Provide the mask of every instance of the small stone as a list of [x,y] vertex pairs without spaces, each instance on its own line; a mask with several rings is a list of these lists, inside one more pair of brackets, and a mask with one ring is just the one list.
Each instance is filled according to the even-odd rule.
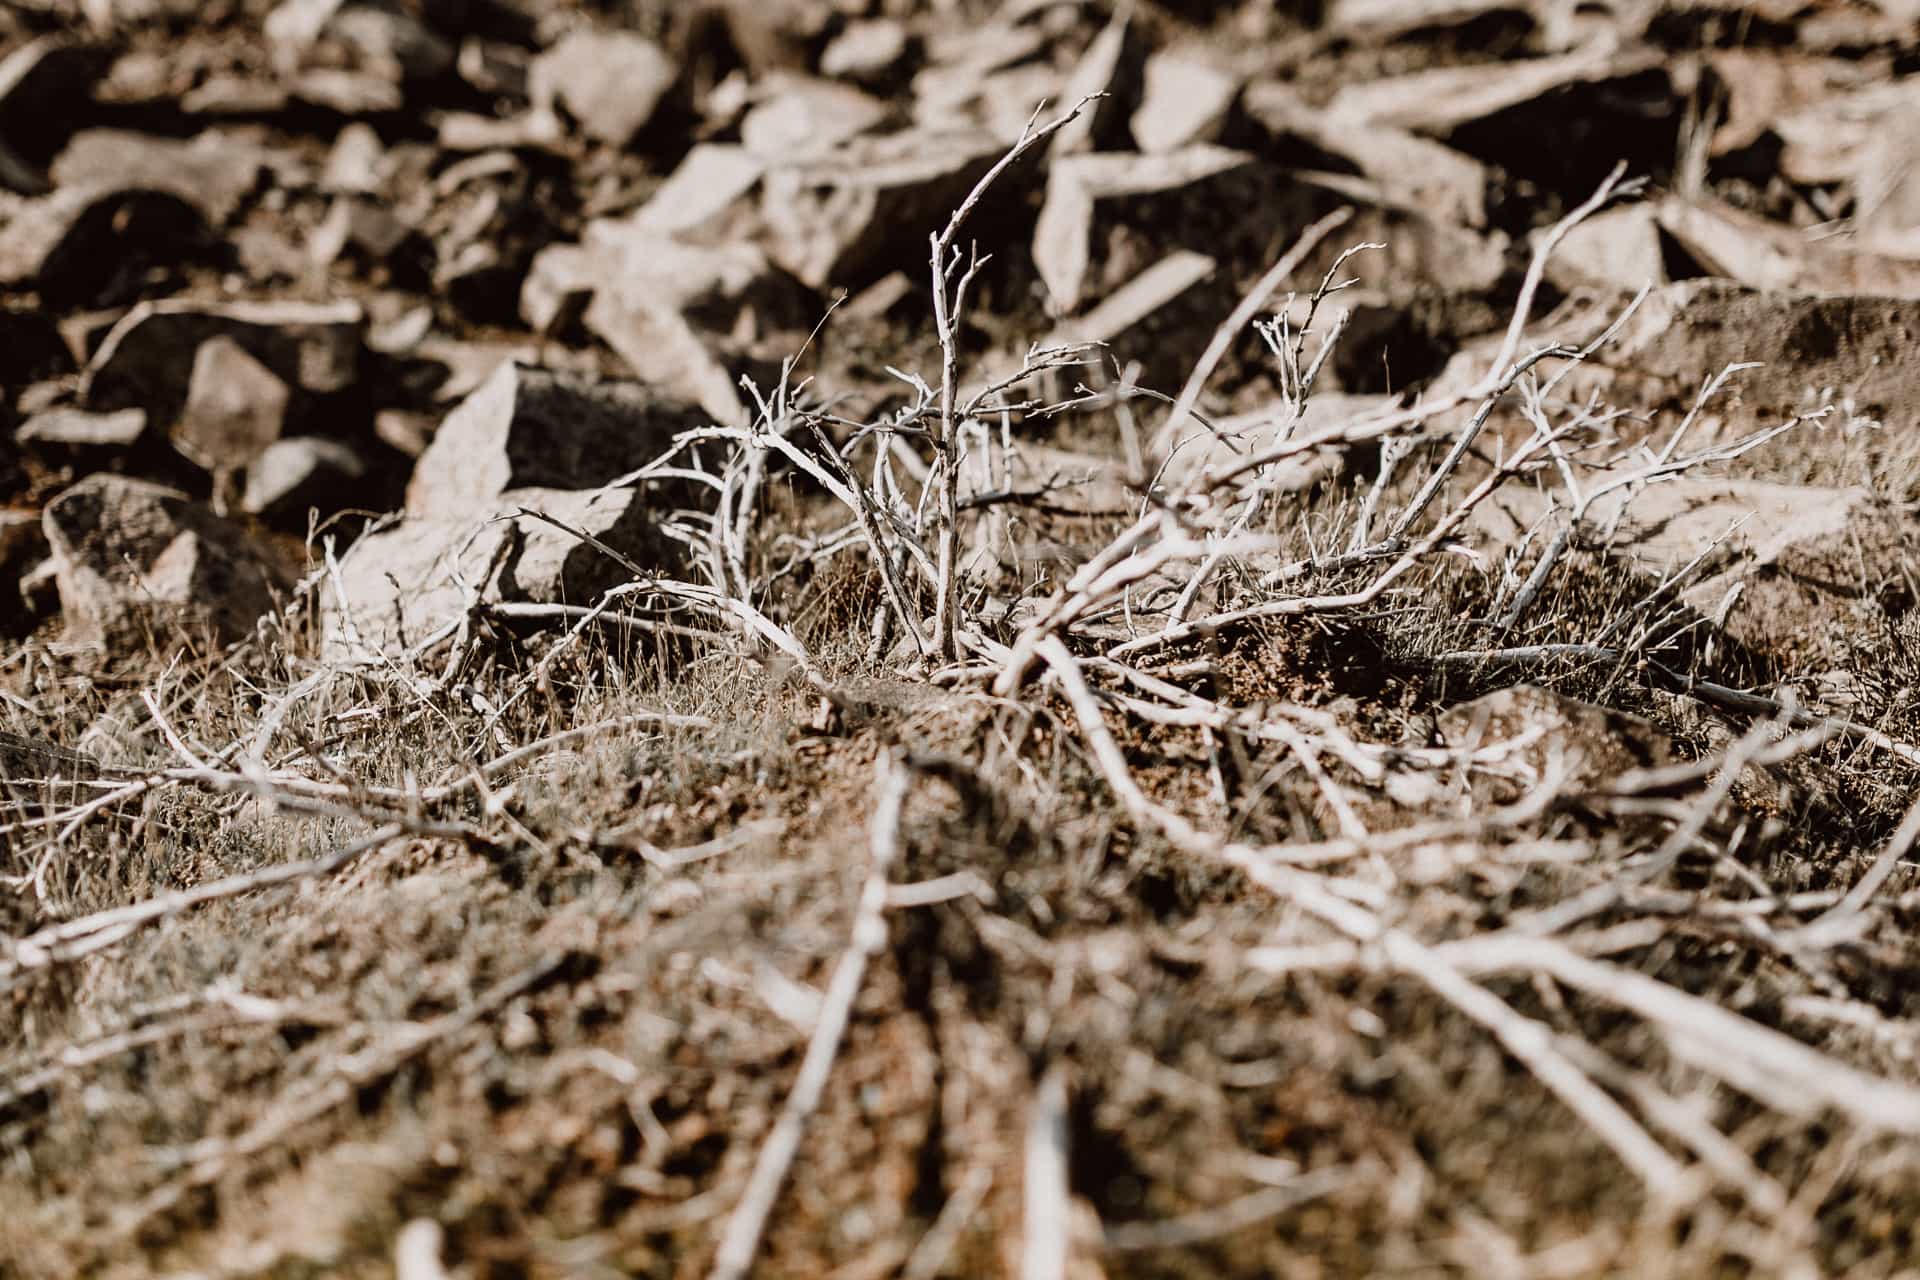
[[836,146],[874,128],[890,113],[883,102],[858,90],[824,81],[798,80],[772,93],[749,111],[740,126],[741,141],[748,152],[765,160],[785,160],[827,152]]
[[[1487,225],[1486,198],[1495,176],[1486,165],[1442,143],[1393,126],[1340,123],[1308,104],[1294,85],[1271,79],[1248,84],[1240,99],[1245,112],[1274,137],[1276,146],[1325,152],[1357,170],[1364,177],[1377,185],[1383,195],[1438,220],[1476,229]],[[1308,168],[1337,167],[1317,162]]]
[[1240,90],[1239,78],[1201,59],[1173,50],[1153,55],[1146,63],[1144,93],[1130,123],[1136,144],[1145,152],[1166,152],[1195,143],[1217,141]]
[[308,242],[308,254],[316,265],[325,266],[334,263],[351,251],[374,263],[384,263],[399,250],[414,232],[389,210],[370,200],[355,196],[342,196],[335,199],[327,216]]
[[127,450],[138,444],[146,433],[147,416],[143,410],[136,408],[106,413],[97,413],[75,408],[53,408],[32,415],[17,429],[15,438],[21,443],[81,449]]
[[512,363],[502,364],[484,384],[450,413],[417,463],[407,493],[407,512],[417,516],[463,516],[510,488],[588,489],[603,485],[661,456],[675,434],[705,424],[706,416],[690,405],[669,401],[637,383],[601,381]]
[[196,206],[212,227],[223,227],[260,185],[267,167],[263,151],[237,139],[209,131],[190,141],[181,142],[123,130],[99,129],[77,133],[53,163],[52,178],[59,187],[88,186],[98,190],[129,190],[141,188],[168,192]]
[[181,454],[218,477],[240,471],[280,436],[284,427],[291,392],[285,383],[230,336],[220,334],[203,342],[195,352],[185,408],[170,437]]
[[407,518],[394,527],[363,537],[341,558],[339,574],[329,576],[322,595],[323,656],[328,660],[366,660],[415,644],[464,615],[475,592],[481,601],[588,604],[630,574],[612,558],[546,521],[519,514],[524,509],[542,512],[635,559],[659,561],[665,549],[649,515],[647,496],[633,489],[561,490],[536,488],[512,490],[443,515]]
[[679,78],[679,69],[671,57],[654,42],[630,33],[574,30],[537,58],[530,71],[530,92],[536,110],[565,109],[588,137],[620,147],[628,146],[649,121]]
[[370,193],[379,189],[381,183],[380,166],[386,150],[377,132],[363,122],[351,122],[341,129],[330,152],[321,184],[324,189],[345,193]]
[[457,72],[466,83],[479,92],[498,98],[524,99],[529,95],[531,59],[524,51],[513,45],[470,37],[461,44],[456,61]]
[[997,138],[982,130],[951,131],[914,129],[881,137],[859,137],[826,155],[772,167],[763,180],[761,210],[768,231],[768,256],[810,287],[820,289],[834,285],[857,290],[915,255],[924,265],[928,235],[939,230],[954,208],[1005,149]]
[[[1050,171],[1044,203],[1034,233],[1033,258],[1057,314],[1071,314],[1089,294],[1099,296],[1138,273],[1117,265],[1110,269],[1094,255],[1115,238],[1105,232],[1109,223],[1127,221],[1120,203],[1146,196],[1180,193],[1183,205],[1213,205],[1215,182],[1231,182],[1237,173],[1260,178],[1252,155],[1204,144],[1157,156],[1116,153],[1092,153],[1058,157]],[[1240,211],[1235,221],[1246,221],[1245,197],[1237,195],[1230,206]]]
[[821,55],[819,69],[823,75],[850,80],[873,86],[884,85],[899,75],[912,46],[912,38],[905,24],[893,19],[873,19],[853,22],[831,41]]
[[315,68],[300,73],[289,80],[287,87],[291,97],[348,116],[360,116],[396,112],[406,104],[403,89],[391,79],[379,75],[334,68]]
[[438,418],[432,415],[396,409],[386,409],[375,413],[374,426],[375,437],[390,448],[410,458],[418,458],[428,447],[438,426]]
[[351,446],[321,437],[301,436],[277,440],[249,463],[241,504],[246,513],[268,517],[303,516],[311,508],[333,511],[351,501],[355,487],[366,474],[366,463]]
[[1546,277],[1559,288],[1636,289],[1643,285],[1668,283],[1659,228],[1653,208],[1645,203],[1600,212],[1576,226],[1566,235],[1547,264]]
[[658,233],[680,235],[699,233],[703,239],[725,239],[730,220],[722,216],[730,209],[743,209],[743,199],[760,182],[769,162],[739,144],[701,143],[692,148],[671,175],[633,215],[633,225]]
[[253,116],[274,114],[286,109],[290,98],[288,91],[278,83],[230,74],[218,74],[211,77],[179,98],[181,110],[187,114],[213,116]]
[[115,653],[146,650],[171,651],[181,639],[238,640],[271,607],[283,576],[264,551],[240,529],[174,490],[142,481],[102,474],[82,481],[50,501],[42,517],[55,566],[68,639],[77,644],[103,646]]
[[82,384],[82,400],[88,408],[105,411],[131,407],[145,408],[154,423],[170,428],[185,405],[196,354],[204,342],[227,335],[289,387],[318,396],[344,391],[358,379],[365,317],[353,303],[249,302],[211,305],[186,299],[141,303],[117,323],[92,358]]
[[565,132],[559,117],[551,110],[534,110],[503,118],[460,112],[443,113],[438,120],[438,145],[445,150],[460,152],[490,152],[497,149],[522,150],[555,150],[565,142]]

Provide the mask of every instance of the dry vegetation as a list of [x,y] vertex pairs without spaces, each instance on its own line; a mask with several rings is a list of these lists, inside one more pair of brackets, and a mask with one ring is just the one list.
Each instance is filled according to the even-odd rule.
[[[299,586],[237,644],[170,635],[108,661],[34,637],[7,654],[0,718],[0,1274],[962,1276],[1905,1274],[1920,1263],[1920,890],[1908,856],[1920,828],[1920,645],[1905,527],[1859,524],[1822,581],[1860,606],[1841,627],[1770,604],[1804,648],[1748,646],[1684,596],[1741,560],[1730,529],[1650,573],[1619,552],[1620,530],[1671,486],[1737,478],[1861,484],[1903,514],[1920,478],[1911,449],[1840,406],[1713,419],[1743,371],[1691,388],[1697,411],[1655,412],[1585,373],[1632,330],[1648,296],[1622,295],[1584,328],[1543,324],[1535,295],[1564,234],[1644,194],[1617,169],[1541,238],[1494,337],[1422,395],[1361,407],[1315,388],[1336,359],[1368,364],[1341,300],[1366,254],[1334,215],[1285,245],[1181,385],[1136,388],[1099,344],[1034,342],[1018,367],[994,364],[970,323],[986,271],[972,216],[1032,183],[1033,158],[1086,104],[1039,117],[932,239],[918,365],[896,358],[897,396],[838,386],[810,347],[748,390],[751,423],[695,428],[618,485],[648,492],[686,556],[674,572],[567,531],[620,563],[617,587],[561,607],[485,598],[396,653],[327,653],[326,608],[347,538],[317,530]],[[1279,389],[1258,424],[1216,422],[1207,389],[1222,367]],[[1052,460],[1062,445],[1113,465],[1090,478]],[[1310,261],[1320,287],[1293,299],[1281,287]]]

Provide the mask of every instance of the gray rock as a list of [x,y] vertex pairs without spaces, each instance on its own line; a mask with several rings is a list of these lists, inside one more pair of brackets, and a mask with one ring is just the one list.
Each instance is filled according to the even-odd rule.
[[281,69],[302,67],[324,44],[344,51],[356,72],[395,85],[404,80],[427,80],[447,73],[455,62],[455,48],[400,5],[369,0],[284,0],[265,18],[264,29]]
[[503,118],[460,112],[448,112],[439,117],[437,142],[442,149],[457,152],[486,152],[498,149],[559,151],[566,141],[564,126],[557,115],[549,110],[534,110]]
[[333,511],[350,499],[355,483],[366,475],[366,463],[350,445],[320,437],[304,436],[276,440],[249,463],[241,505],[247,513],[269,517],[300,516],[311,508]]
[[1293,139],[1347,162],[1391,200],[1443,222],[1479,229],[1486,224],[1486,197],[1495,176],[1485,164],[1442,143],[1393,126],[1338,122],[1307,102],[1295,85],[1266,79],[1249,84],[1240,98],[1244,109],[1263,128],[1280,139]]
[[562,107],[588,137],[624,148],[650,121],[679,78],[679,67],[661,47],[641,36],[620,32],[578,30],[568,34],[537,58],[530,69],[530,92],[536,111]]
[[461,44],[456,61],[457,74],[469,85],[480,92],[497,98],[525,99],[529,92],[531,58],[517,46],[468,36]]
[[1346,85],[1325,106],[1330,123],[1382,125],[1443,136],[1466,124],[1530,102],[1562,87],[1619,80],[1662,65],[1658,55],[1646,50],[1618,51],[1603,42],[1562,55],[1475,66],[1450,66]]
[[1704,196],[1693,200],[1672,195],[1658,202],[1655,214],[1660,228],[1711,274],[1757,288],[1843,295],[1855,294],[1920,299],[1920,262],[1851,247],[1872,241],[1869,237],[1816,239],[1805,231],[1760,217]]
[[322,595],[323,656],[329,660],[360,660],[406,648],[461,618],[471,601],[591,604],[604,590],[631,576],[623,566],[551,523],[518,513],[523,509],[538,510],[633,557],[646,559],[652,535],[645,496],[632,489],[569,491],[534,488],[514,490],[444,515],[407,518],[394,527],[360,538],[340,561],[340,573],[330,576]]
[[101,413],[67,407],[48,409],[32,415],[16,431],[16,439],[22,443],[81,449],[127,450],[138,444],[145,434],[147,419],[145,412],[137,408]]
[[104,473],[88,478],[56,496],[42,515],[54,563],[68,639],[117,652],[150,648],[169,651],[182,639],[231,641],[245,634],[272,605],[284,577],[265,549],[251,541],[244,531],[173,489]]
[[223,227],[259,187],[267,167],[264,152],[242,140],[210,131],[190,141],[177,141],[123,130],[97,129],[77,133],[52,164],[52,178],[59,187],[84,186],[103,191],[141,189],[167,192],[196,206],[211,227]]
[[851,22],[822,51],[818,68],[823,75],[850,80],[869,85],[883,85],[898,75],[912,48],[912,37],[906,25],[894,19],[881,18]]
[[430,80],[448,73],[455,66],[456,48],[399,4],[360,3],[350,0],[339,7],[322,29],[322,38],[347,44],[354,50],[362,68],[387,77],[410,81]]
[[324,189],[340,193],[365,194],[378,190],[381,183],[381,163],[385,153],[385,147],[376,131],[363,122],[351,122],[341,129],[329,154],[321,184]]
[[1128,146],[1128,108],[1138,99],[1148,48],[1130,8],[1121,5],[1098,35],[1088,44],[1057,97],[1058,103],[1071,105],[1092,97],[1081,114],[1058,131],[1048,144],[1050,155],[1059,156],[1099,149],[1123,149]]
[[181,96],[179,102],[181,110],[189,114],[216,117],[254,116],[276,113],[285,109],[291,97],[287,89],[278,83],[231,74],[216,74]]
[[413,233],[411,228],[391,211],[372,201],[358,196],[336,197],[321,225],[308,241],[308,256],[318,266],[330,265],[352,251],[375,263],[384,262],[401,248]]
[[603,381],[508,362],[448,415],[415,468],[406,496],[409,516],[463,517],[507,490],[524,488],[587,489],[605,484],[659,457],[675,434],[704,424],[707,417],[689,405],[670,400],[639,384]]
[[179,453],[215,476],[229,475],[242,469],[283,434],[291,394],[289,386],[229,335],[219,334],[203,342],[194,354],[186,404],[170,436]]
[[804,323],[811,301],[806,292],[750,244],[704,247],[652,232],[638,218],[589,224],[583,244],[552,246],[537,256],[521,293],[521,314],[540,333],[559,332],[578,318],[613,348],[643,382],[698,404],[721,421],[738,421],[743,408],[733,377],[723,362],[729,335],[750,308],[755,329],[782,328]]
[[746,214],[744,199],[760,181],[769,162],[736,144],[702,143],[692,148],[669,177],[632,216],[632,225],[648,231],[711,242],[732,240],[733,223],[745,220],[726,216],[730,209]]
[[[1642,203],[1604,211],[1577,225],[1565,237],[1547,264],[1546,278],[1565,291],[1580,288],[1611,290],[1636,289],[1646,284],[1660,285],[1668,283],[1659,225],[1652,206]],[[1545,228],[1536,234],[1536,242],[1548,233]]]
[[724,15],[729,42],[740,54],[752,75],[759,76],[770,71],[800,69],[836,17],[836,6],[829,0],[780,0],[779,4],[764,0],[718,0],[714,6]]
[[296,74],[287,81],[287,90],[292,98],[349,116],[396,112],[406,104],[403,88],[391,78],[373,73],[334,68],[316,68]]
[[1050,170],[1044,204],[1035,228],[1032,256],[1057,314],[1071,314],[1087,299],[1103,297],[1176,247],[1213,256],[1222,264],[1228,289],[1236,283],[1238,271],[1263,272],[1273,243],[1286,243],[1288,228],[1301,229],[1334,206],[1324,192],[1244,153],[1202,143],[1164,154],[1090,153],[1057,157]]
[[761,213],[767,228],[769,257],[808,286],[859,288],[882,275],[902,258],[915,254],[925,263],[927,236],[935,231],[1005,149],[999,139],[984,131],[916,129],[881,137],[860,137],[824,156],[777,165],[763,179]]
[[842,143],[871,130],[887,117],[890,109],[883,102],[856,89],[826,81],[795,78],[777,87],[749,111],[740,124],[741,142],[749,153],[769,162],[826,153]]
[[227,336],[293,390],[322,396],[346,390],[358,379],[364,320],[360,306],[351,303],[319,304],[281,302],[210,304],[186,300],[170,300],[138,305],[115,325],[91,360],[83,381],[82,398],[87,407],[102,412],[131,407],[146,408],[153,423],[170,429],[186,403],[195,354],[211,338]]
[[1196,143],[1217,141],[1240,90],[1240,78],[1197,56],[1169,49],[1149,57],[1145,67],[1145,84],[1140,103],[1130,122],[1135,142],[1143,152],[1165,152]]

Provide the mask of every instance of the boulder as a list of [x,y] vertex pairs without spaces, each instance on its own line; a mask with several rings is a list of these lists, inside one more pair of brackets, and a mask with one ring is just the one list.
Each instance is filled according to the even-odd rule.
[[706,416],[685,403],[671,400],[637,383],[602,381],[511,362],[500,365],[479,388],[449,414],[416,466],[406,495],[409,516],[464,517],[508,490],[530,488],[581,490],[604,485],[660,457],[676,434],[705,424]]
[[44,529],[55,566],[60,601],[69,640],[118,652],[153,647],[166,651],[181,639],[231,641],[243,636],[272,605],[285,577],[268,553],[241,529],[175,490],[142,481],[100,473],[56,495],[43,512]]

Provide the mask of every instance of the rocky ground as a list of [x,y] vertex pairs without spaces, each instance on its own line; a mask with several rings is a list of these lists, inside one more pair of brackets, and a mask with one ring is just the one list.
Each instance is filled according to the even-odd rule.
[[1911,1274],[1920,1264],[1920,880],[1920,578],[1920,13],[1910,0],[1327,0],[1319,4],[757,0],[12,0],[0,25],[0,1275],[966,1276]]

